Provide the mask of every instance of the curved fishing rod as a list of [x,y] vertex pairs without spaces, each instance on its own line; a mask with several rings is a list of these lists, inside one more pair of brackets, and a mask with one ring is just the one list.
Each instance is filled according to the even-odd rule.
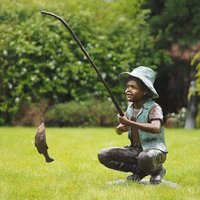
[[117,101],[108,85],[98,70],[95,63],[93,61],[84,47],[73,31],[71,27],[69,25],[64,19],[57,15],[53,13],[44,11],[41,11],[41,14],[51,16],[55,18],[61,22],[70,33],[77,43],[81,49],[82,51],[85,55],[96,72],[100,80],[101,81],[108,92],[117,110],[120,115],[120,116],[124,116],[124,114]]

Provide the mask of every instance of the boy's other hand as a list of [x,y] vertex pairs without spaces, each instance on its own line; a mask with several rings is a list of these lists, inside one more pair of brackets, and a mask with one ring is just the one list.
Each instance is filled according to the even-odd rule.
[[124,125],[120,123],[116,128],[116,133],[120,135],[121,134],[124,132],[127,132],[129,130],[129,126]]

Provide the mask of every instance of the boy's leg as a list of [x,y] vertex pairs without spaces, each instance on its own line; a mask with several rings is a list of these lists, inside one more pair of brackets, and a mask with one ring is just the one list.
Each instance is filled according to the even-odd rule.
[[139,154],[138,159],[139,165],[142,170],[151,176],[150,182],[155,184],[159,184],[160,183],[162,179],[165,174],[166,170],[163,168],[162,164],[165,162],[166,158],[166,154],[159,150],[151,149],[147,149],[149,150],[145,150]]
[[101,164],[105,165],[107,167],[112,169],[121,171],[126,172],[131,172],[136,173],[134,172],[138,171],[138,156],[141,151],[142,150],[136,150],[135,148],[131,147],[112,147],[110,148],[106,148],[101,150],[98,155],[98,158]]

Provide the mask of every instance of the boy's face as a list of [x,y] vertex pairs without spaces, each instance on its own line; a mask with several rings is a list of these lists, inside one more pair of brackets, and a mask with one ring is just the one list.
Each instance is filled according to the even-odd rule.
[[126,96],[128,101],[131,102],[136,102],[134,103],[138,102],[142,100],[144,96],[147,92],[137,81],[133,80],[129,80],[127,83],[125,93]]

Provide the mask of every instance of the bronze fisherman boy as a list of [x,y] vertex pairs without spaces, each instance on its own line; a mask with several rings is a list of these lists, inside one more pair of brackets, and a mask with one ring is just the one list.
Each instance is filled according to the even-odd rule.
[[128,131],[128,136],[131,143],[129,146],[121,147],[112,147],[103,149],[99,152],[98,157],[99,161],[104,165],[109,168],[125,172],[131,172],[132,174],[127,177],[128,180],[137,181],[142,180],[145,176],[150,175],[150,183],[155,184],[159,184],[166,172],[163,165],[166,159],[167,150],[164,137],[164,131],[162,126],[163,122],[163,116],[161,107],[152,100],[159,97],[153,85],[155,78],[155,72],[147,67],[141,66],[136,68],[131,72],[125,72],[120,74],[120,79],[126,83],[125,95],[130,104],[124,116],[117,115],[120,123],[116,128],[117,133],[120,134]]

